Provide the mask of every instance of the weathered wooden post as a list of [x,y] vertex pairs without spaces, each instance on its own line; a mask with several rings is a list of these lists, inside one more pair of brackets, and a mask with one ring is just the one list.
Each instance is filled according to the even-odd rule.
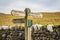
[[25,40],[28,40],[28,25],[27,20],[28,22],[27,18],[28,20],[28,14],[31,12],[29,8],[27,8],[23,11],[25,11]]

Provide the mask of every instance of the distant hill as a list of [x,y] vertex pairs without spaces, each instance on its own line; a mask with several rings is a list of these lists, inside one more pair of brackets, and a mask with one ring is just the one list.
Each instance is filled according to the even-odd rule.
[[0,14],[4,14],[5,13],[0,13]]

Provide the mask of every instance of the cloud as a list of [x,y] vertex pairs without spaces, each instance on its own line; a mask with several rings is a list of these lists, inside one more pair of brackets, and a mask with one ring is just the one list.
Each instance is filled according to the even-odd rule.
[[25,8],[29,8],[33,11],[36,11],[41,10],[39,11],[46,10],[50,10],[41,4],[32,3],[31,1],[31,3],[23,1],[17,1],[12,3],[8,6],[7,7],[7,8],[12,9],[21,10],[19,9],[24,10]]
[[[25,8],[30,8],[32,10],[30,11],[39,12],[44,11],[42,12],[49,11],[60,11],[60,7],[59,3],[60,5],[60,0],[17,0],[13,1],[11,0],[9,3],[8,0],[4,2],[5,4],[7,4],[2,6],[3,2],[2,3],[0,6],[0,12],[10,13],[10,11],[14,9],[17,10],[23,10],[23,12]],[[8,3],[6,3],[6,2],[7,2]]]

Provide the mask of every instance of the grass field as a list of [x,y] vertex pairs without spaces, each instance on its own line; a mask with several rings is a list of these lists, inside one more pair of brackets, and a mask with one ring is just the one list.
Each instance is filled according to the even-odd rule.
[[[42,18],[34,18],[30,16],[29,15],[28,20],[32,20],[33,22],[33,24],[40,24],[45,25],[49,24],[60,25],[60,12],[41,12],[43,16]],[[4,25],[7,26],[11,25],[9,26],[13,25],[11,26],[16,25],[23,25],[24,27],[24,23],[21,24],[21,23],[14,24],[12,21],[14,19],[25,18],[21,16],[13,16],[10,14],[0,14],[0,26]]]

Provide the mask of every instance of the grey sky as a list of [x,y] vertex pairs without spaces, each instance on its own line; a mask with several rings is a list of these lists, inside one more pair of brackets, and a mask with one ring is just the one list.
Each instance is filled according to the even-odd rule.
[[44,11],[42,12],[51,11],[60,11],[60,0],[0,0],[0,12],[4,13],[8,13],[12,12],[10,11],[14,9],[17,10],[22,10],[22,11],[26,8],[30,8],[31,10],[35,12],[39,12]]

